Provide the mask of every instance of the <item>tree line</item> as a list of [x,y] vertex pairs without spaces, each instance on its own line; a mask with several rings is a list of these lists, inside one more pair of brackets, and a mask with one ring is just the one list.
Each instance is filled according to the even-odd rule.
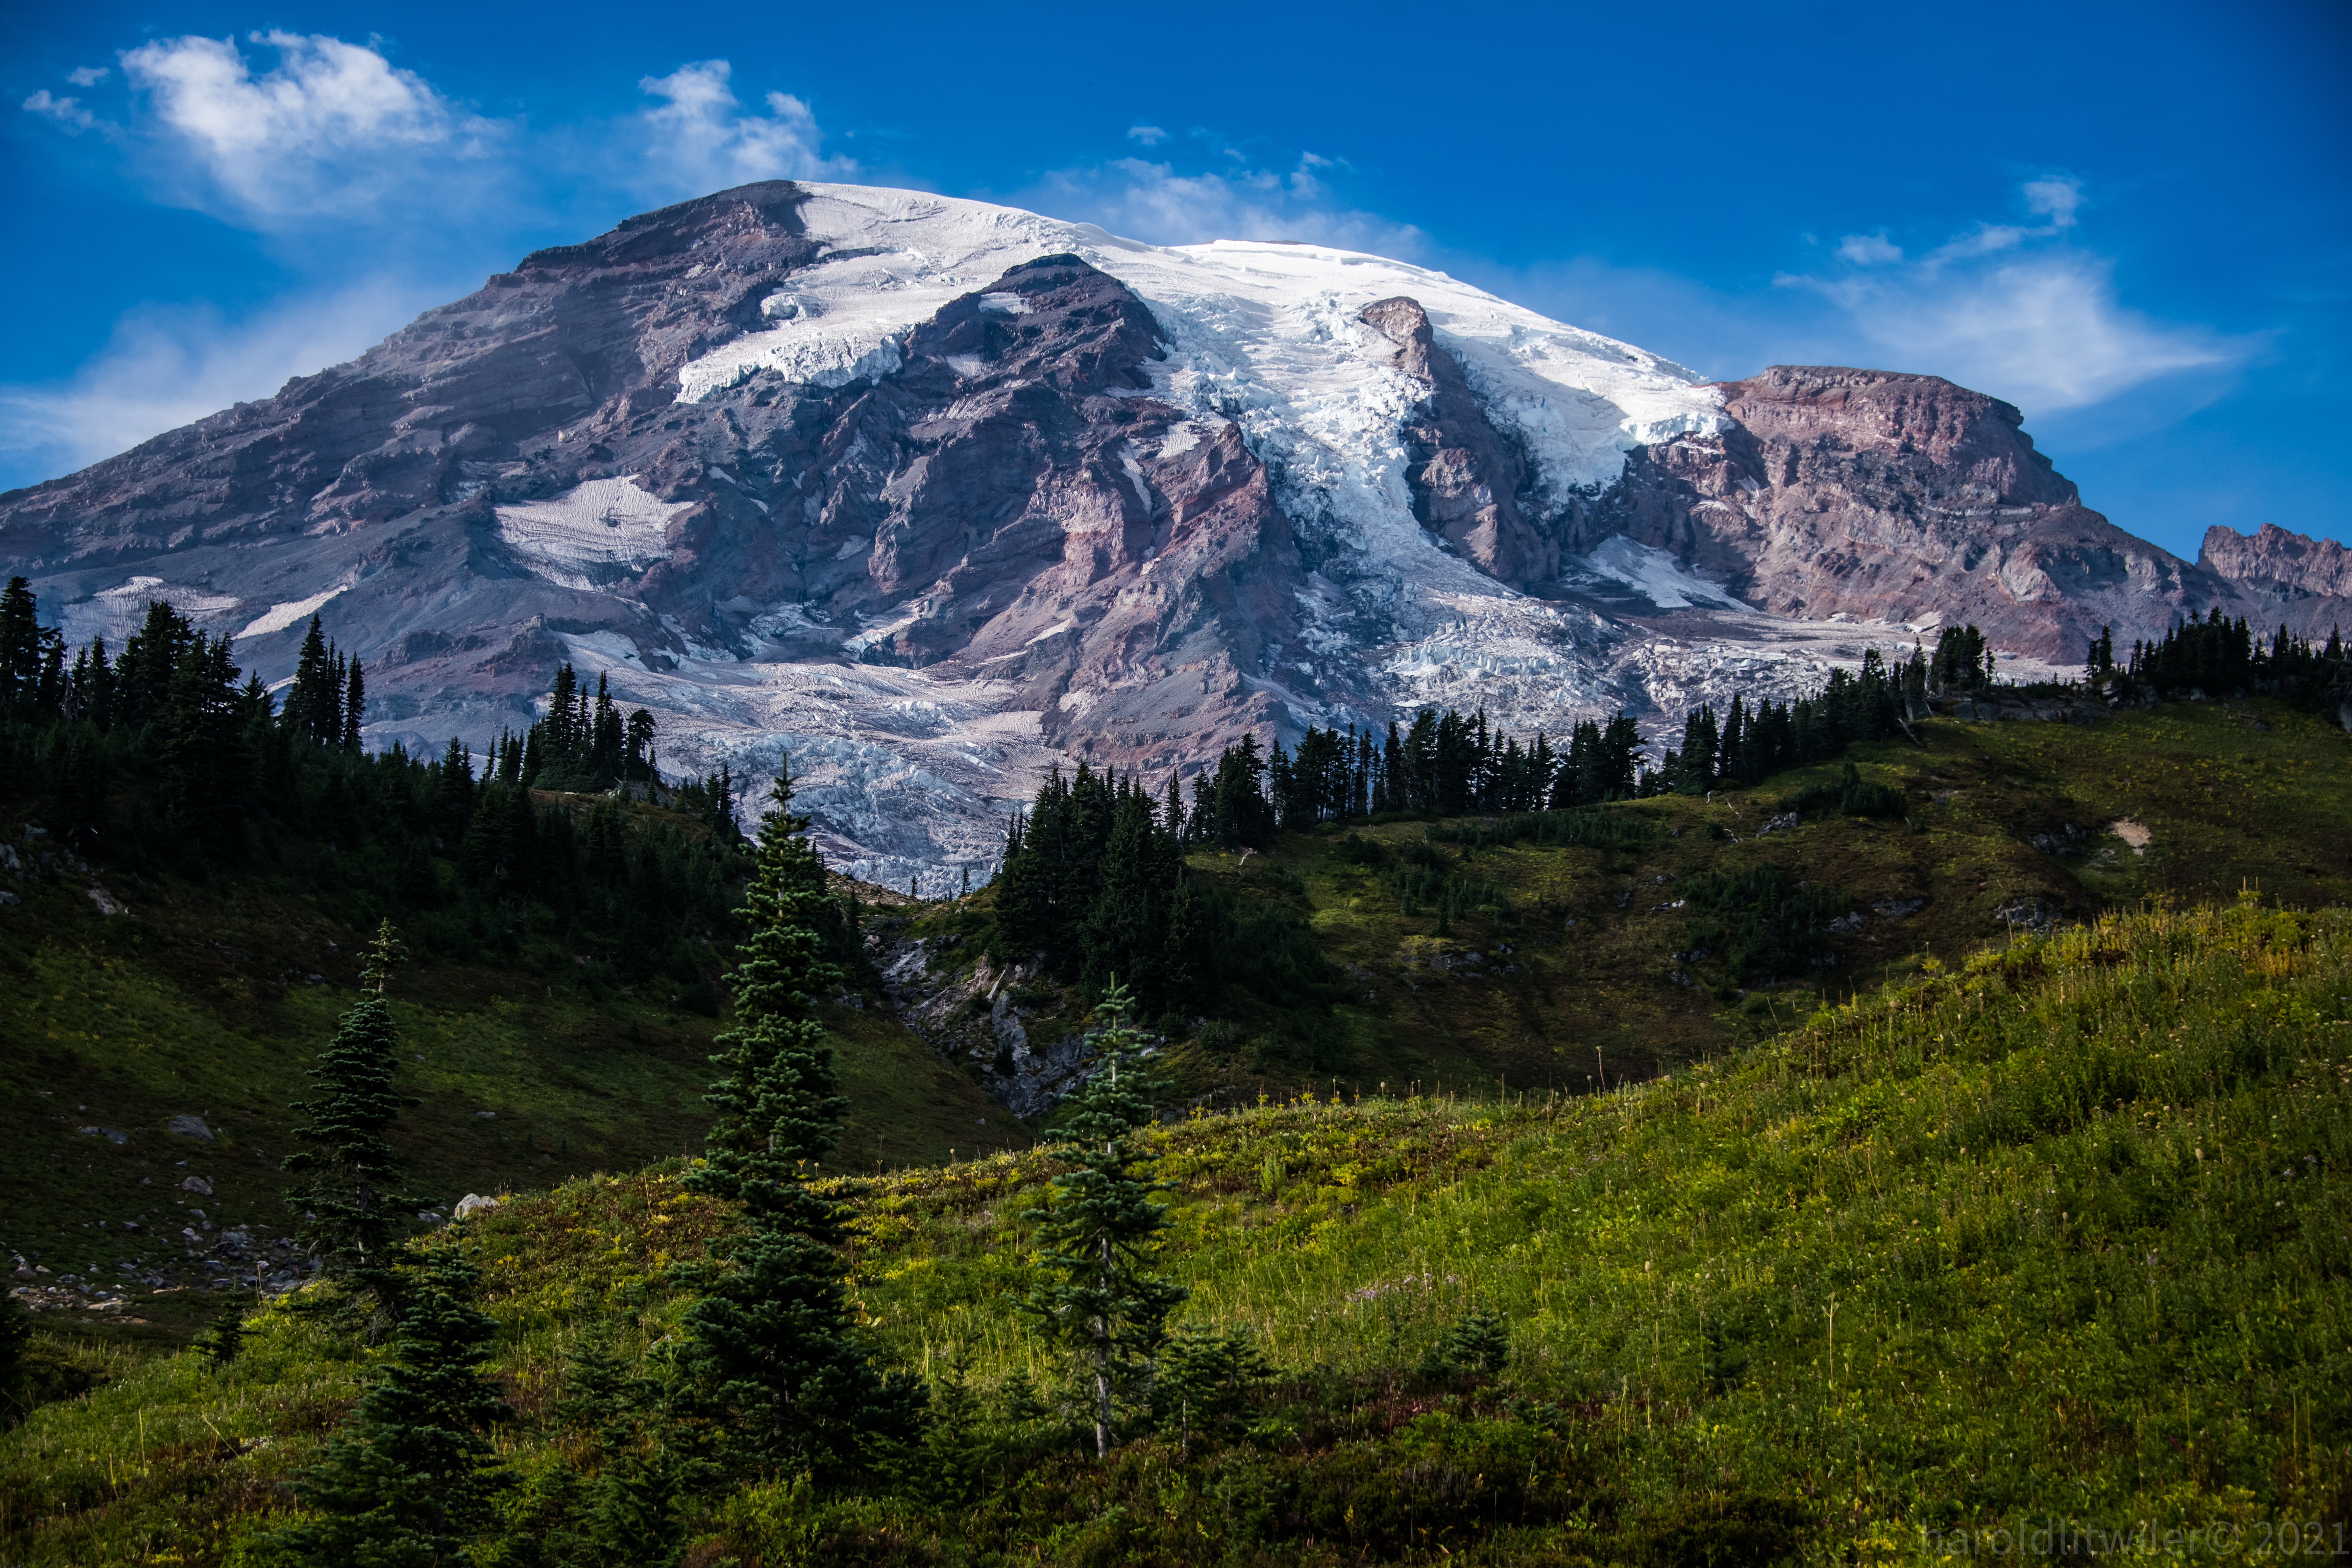
[[[167,603],[154,601],[117,655],[99,637],[76,651],[37,620],[37,599],[19,577],[0,593],[0,767],[60,839],[126,869],[263,868],[289,877],[331,912],[362,930],[395,917],[420,950],[439,957],[498,963],[583,956],[591,984],[668,981],[683,1004],[716,1012],[718,956],[737,935],[733,908],[746,868],[731,776],[726,770],[667,794],[676,812],[645,812],[611,797],[585,802],[547,791],[607,789],[635,778],[655,794],[654,719],[643,709],[623,718],[601,680],[592,695],[567,663],[555,672],[548,713],[521,734],[503,733],[484,760],[456,740],[436,758],[361,746],[367,700],[362,663],[338,650],[313,616],[282,702],[236,664],[229,637],[207,636]],[[827,927],[835,950],[854,952],[851,912],[837,910]]]
[[2255,633],[2246,617],[2227,618],[2217,605],[2202,619],[2190,616],[2172,626],[2160,639],[2136,639],[2120,662],[2109,626],[2091,645],[2085,674],[2093,687],[2126,693],[2145,689],[2161,697],[2204,689],[2216,694],[2247,691],[2277,696],[2297,706],[2324,710],[2352,700],[2352,668],[2338,627],[2319,646],[2280,625],[2267,639]]
[[1327,1012],[1336,978],[1303,918],[1278,900],[1256,900],[1245,906],[1185,865],[1186,846],[1204,841],[1172,778],[1162,803],[1134,776],[1096,772],[1083,762],[1067,780],[1055,769],[1026,814],[1012,820],[995,881],[986,946],[998,963],[1038,962],[1051,976],[1097,996],[1123,983],[1145,1016],[1211,1014],[1252,1001],[1273,1009]]

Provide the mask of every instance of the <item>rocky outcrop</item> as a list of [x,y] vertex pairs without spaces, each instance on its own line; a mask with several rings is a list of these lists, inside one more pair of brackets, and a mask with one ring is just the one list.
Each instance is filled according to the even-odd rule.
[[943,1057],[964,1066],[994,1100],[1023,1119],[1038,1118],[1085,1082],[1099,1063],[1098,1030],[1070,1029],[1060,1017],[1069,1003],[1069,994],[1043,977],[1034,963],[996,966],[963,949],[961,934],[932,938],[908,937],[903,921],[887,919],[869,925],[864,942],[881,982],[884,999],[903,1025]]
[[1687,436],[1635,450],[1621,482],[1573,513],[1565,529],[1568,548],[1583,553],[1617,532],[1671,552],[1760,609],[1792,618],[1969,621],[1986,628],[2000,646],[2063,664],[2076,661],[2104,624],[2124,637],[2157,635],[2177,616],[2231,598],[2230,588],[2207,572],[2127,533],[2081,504],[2077,490],[2033,446],[2016,407],[1935,377],[1842,368],[1782,366],[1721,387],[1735,427],[1718,436]]
[[1429,319],[1418,300],[1394,296],[1366,306],[1359,317],[1396,345],[1394,367],[1426,389],[1422,400],[1400,432],[1408,452],[1405,471],[1416,520],[1488,574],[1519,588],[1539,590],[1559,577],[1559,546],[1530,521],[1520,499],[1532,479],[1524,454],[1488,420],[1454,356],[1435,342]]
[[2219,525],[2208,530],[2200,548],[2199,564],[2232,586],[2257,625],[2284,624],[2315,640],[2352,624],[2352,551],[2340,544],[2266,524],[2250,536]]

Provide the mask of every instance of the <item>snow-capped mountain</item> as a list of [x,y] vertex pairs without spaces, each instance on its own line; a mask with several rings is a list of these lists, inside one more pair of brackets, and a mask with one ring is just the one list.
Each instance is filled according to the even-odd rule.
[[1240,733],[1383,720],[1428,701],[1482,706],[1510,729],[1561,728],[1623,703],[1665,721],[1736,686],[1793,691],[1874,642],[1903,647],[1945,618],[1986,626],[2022,668],[2074,663],[2098,625],[2147,636],[2185,608],[2260,603],[2304,626],[2341,612],[2345,584],[2296,576],[2317,555],[2273,545],[2185,563],[2087,511],[2001,404],[1930,377],[1790,367],[1725,385],[1407,263],[1311,246],[1233,242],[1161,248],[1008,208],[894,190],[769,182],[642,216],[586,244],[540,252],[362,356],[62,479],[0,497],[0,560],[33,580],[73,641],[121,638],[152,596],[238,638],[243,660],[279,679],[312,612],[369,667],[373,740],[430,745],[522,722],[564,658],[658,714],[667,765],[770,775],[787,749],[837,861],[880,881],[992,863],[1005,811],[1069,755],[1158,772],[1201,762]]

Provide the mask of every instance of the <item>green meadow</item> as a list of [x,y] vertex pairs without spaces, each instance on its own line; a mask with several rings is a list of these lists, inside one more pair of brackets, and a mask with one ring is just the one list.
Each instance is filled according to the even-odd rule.
[[[785,1478],[698,1502],[689,1563],[1623,1563],[1968,1561],[2028,1531],[2198,1531],[2189,1559],[2239,1562],[2325,1547],[2352,1510],[2352,1254],[2345,1171],[2352,1154],[2352,920],[2252,897],[2217,907],[2158,909],[2014,941],[1825,1007],[1763,1043],[1605,1093],[1301,1097],[1173,1121],[1151,1135],[1176,1218],[1165,1266],[1192,1291],[1181,1316],[1253,1331],[1274,1371],[1241,1426],[1220,1437],[1144,1432],[1101,1464],[1076,1452],[1067,1373],[1005,1305],[1024,1279],[1024,1222],[1049,1167],[1036,1152],[839,1181],[863,1218],[850,1268],[877,1343],[959,1394],[965,1415],[869,1487],[822,1497]],[[289,1301],[257,1314],[247,1355],[217,1371],[193,1356],[115,1356],[102,1387],[42,1409],[0,1442],[0,1501],[11,1562],[254,1562],[243,1544],[289,1506],[278,1486],[341,1414],[377,1350]],[[600,1324],[655,1368],[683,1299],[669,1276],[730,1220],[677,1186],[676,1161],[635,1173],[566,1181],[443,1235],[481,1260],[500,1332],[493,1368],[520,1412],[499,1447],[526,1476],[557,1464],[572,1441],[554,1415],[570,1347]],[[1428,1351],[1474,1305],[1507,1323],[1508,1364],[1486,1376],[1429,1371]]]

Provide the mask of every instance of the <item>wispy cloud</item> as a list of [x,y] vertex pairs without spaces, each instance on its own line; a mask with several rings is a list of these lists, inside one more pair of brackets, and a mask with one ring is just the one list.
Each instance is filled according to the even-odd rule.
[[1901,260],[1904,253],[1901,247],[1889,242],[1885,229],[1873,236],[1851,235],[1843,237],[1835,253],[1844,260],[1864,266],[1889,263]]
[[276,65],[259,72],[234,39],[186,37],[151,42],[123,53],[121,66],[144,110],[121,129],[154,154],[155,173],[179,181],[182,199],[258,226],[375,210],[395,191],[431,189],[446,199],[450,164],[479,159],[492,149],[506,128],[454,106],[415,73],[394,66],[376,48],[324,36],[273,31],[250,35],[247,41],[276,54]]
[[1130,127],[1127,134],[1129,138],[1148,148],[1154,146],[1168,138],[1169,132],[1160,126],[1140,124]]
[[2050,217],[2053,228],[2062,229],[2072,226],[2084,198],[2080,183],[2071,178],[2053,177],[2026,183],[2021,188],[2021,194],[2029,211]]
[[[68,379],[0,386],[0,472],[12,480],[68,471],[237,401],[267,396],[289,379],[352,357],[424,309],[459,295],[488,268],[508,264],[517,231],[550,220],[545,208],[562,203],[598,217],[767,177],[854,177],[856,164],[824,153],[822,131],[807,103],[777,90],[749,109],[736,97],[727,60],[695,61],[640,81],[652,105],[609,120],[547,126],[483,117],[392,60],[378,44],[271,31],[240,38],[173,37],[139,45],[120,56],[124,87],[95,113],[86,101],[44,88],[20,107],[68,134],[95,128],[160,200],[205,212],[266,239],[268,255],[294,276],[282,304],[237,320],[203,304],[139,306],[118,320],[110,342]],[[73,70],[65,79],[84,90],[109,79],[108,67]]]
[[1854,348],[1891,368],[1934,373],[2014,402],[2032,413],[2065,411],[2102,402],[2163,376],[2234,367],[2254,346],[2197,327],[2159,321],[2121,302],[2110,259],[2073,245],[2085,195],[2078,180],[2054,176],[2025,183],[2019,199],[2042,224],[1979,222],[1910,260],[1885,235],[1845,237],[1834,252],[1843,267],[1826,273],[1783,275],[1778,282],[1831,303]]
[[373,278],[330,293],[290,300],[256,317],[233,321],[208,306],[142,306],[119,320],[108,346],[62,385],[0,385],[0,458],[11,471],[44,474],[67,473],[240,401],[269,396],[289,378],[352,359],[443,296],[443,289]]
[[1160,244],[1197,243],[1220,238],[1297,240],[1402,257],[1414,257],[1425,248],[1425,237],[1415,227],[1351,207],[1335,192],[1322,173],[1343,166],[1339,160],[1311,153],[1299,153],[1287,168],[1255,167],[1235,149],[1219,148],[1221,154],[1242,167],[1182,173],[1174,163],[1129,158],[1056,171],[1039,184],[1009,199],[1054,216],[1093,222],[1118,235]]
[[822,135],[814,114],[803,100],[777,90],[765,95],[766,114],[747,112],[730,87],[731,66],[722,58],[688,64],[666,76],[643,78],[639,89],[662,101],[640,116],[645,137],[643,189],[660,199],[679,199],[769,178],[848,179],[857,172],[854,161],[821,153]]
[[82,106],[79,99],[71,96],[57,97],[44,88],[36,91],[23,100],[21,107],[24,110],[55,121],[72,134],[92,127],[96,121],[92,112]]

